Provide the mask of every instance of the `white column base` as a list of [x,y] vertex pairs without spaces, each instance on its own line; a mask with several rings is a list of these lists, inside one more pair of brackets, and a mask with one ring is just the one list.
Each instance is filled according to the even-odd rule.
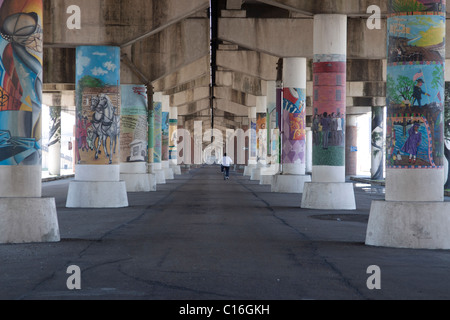
[[55,202],[55,198],[0,198],[0,243],[22,243],[45,242],[56,242],[60,241],[60,235]]
[[243,176],[251,176],[252,169],[256,168],[256,164],[248,164],[248,165],[244,167],[244,171]]
[[113,208],[128,207],[128,201],[125,181],[79,181],[75,180],[70,182],[66,203],[66,207],[71,208]]
[[172,170],[174,175],[181,175],[181,167],[178,165],[170,165],[170,167]]
[[125,181],[126,187],[126,191],[129,192],[145,192],[154,191],[151,186],[150,181],[149,174],[143,173],[121,173],[120,176],[120,180]]
[[260,180],[261,172],[261,167],[256,167],[251,170],[250,179],[251,180]]
[[353,183],[337,182],[311,182],[305,184],[305,186],[302,198],[301,208],[311,209],[332,210],[356,210],[356,204]]
[[272,177],[271,192],[284,193],[304,193],[304,187],[305,183],[310,182],[312,177],[308,175],[292,175],[288,174],[280,175],[282,174],[277,174]]
[[166,184],[166,182],[165,173],[163,169],[156,169],[158,170],[153,170],[152,173],[155,174],[156,178],[156,183],[159,184]]
[[157,191],[157,183],[156,174],[150,173],[147,174],[147,175],[149,182],[150,187],[150,191]]
[[401,248],[424,249],[450,249],[450,202],[413,202],[376,200],[372,202],[368,225],[366,235],[365,245]]
[[279,166],[274,164],[271,165],[267,167],[261,168],[260,179],[260,185],[271,185],[273,181],[273,177],[274,175],[279,173]]

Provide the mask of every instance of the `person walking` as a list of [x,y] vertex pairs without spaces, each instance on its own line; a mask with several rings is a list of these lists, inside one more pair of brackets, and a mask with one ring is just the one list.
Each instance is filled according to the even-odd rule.
[[229,178],[229,173],[230,167],[233,162],[231,158],[225,153],[222,159],[222,167],[224,171],[225,169],[224,180],[228,180]]

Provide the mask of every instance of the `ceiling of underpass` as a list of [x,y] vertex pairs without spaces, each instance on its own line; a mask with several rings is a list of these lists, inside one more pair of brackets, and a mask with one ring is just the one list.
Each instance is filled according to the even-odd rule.
[[[112,0],[91,1],[87,0],[44,0],[44,93],[71,93],[75,88],[75,48],[80,45],[109,45],[120,46],[122,55],[121,84],[132,84],[151,83],[154,90],[170,96],[171,105],[177,107],[181,122],[208,119],[214,114],[214,127],[220,129],[240,127],[247,124],[248,108],[256,105],[256,97],[266,95],[268,81],[275,81],[277,77],[277,63],[281,57],[306,57],[312,60],[313,20],[314,14],[327,13],[348,14],[348,113],[367,113],[372,105],[383,105],[385,95],[384,70],[386,23],[382,18],[381,29],[370,30],[367,26],[367,7],[375,5],[381,8],[383,18],[386,13],[386,0],[228,0],[130,0],[126,1]],[[80,7],[81,29],[69,29],[66,23],[70,15],[66,9],[72,5]],[[311,111],[311,68],[309,68],[307,90],[309,115]],[[210,18],[209,11],[211,3],[214,10]],[[213,80],[214,90],[209,90]]]

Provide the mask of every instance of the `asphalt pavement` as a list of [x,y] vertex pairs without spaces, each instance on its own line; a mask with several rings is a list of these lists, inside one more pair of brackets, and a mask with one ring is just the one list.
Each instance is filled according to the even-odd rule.
[[68,185],[72,178],[43,182],[43,197],[54,197],[56,202],[61,241],[52,243],[10,244],[0,245],[0,300],[167,300],[190,301],[350,300],[446,300],[450,298],[450,250],[423,250],[388,248],[366,246],[364,242],[371,201],[384,198],[384,186],[354,182],[357,210],[345,211],[307,210],[300,208],[301,194],[270,193],[270,186],[260,184],[242,175],[242,171],[230,171],[230,180],[224,181],[218,166],[202,166],[183,173],[157,187],[157,192],[128,193],[129,207],[113,209],[74,209],[65,207]]

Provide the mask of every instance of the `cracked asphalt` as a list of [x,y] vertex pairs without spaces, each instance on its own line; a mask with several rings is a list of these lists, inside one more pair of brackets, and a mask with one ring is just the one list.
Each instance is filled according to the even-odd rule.
[[[450,300],[450,252],[445,250],[419,250],[370,247],[364,244],[371,200],[384,198],[383,187],[355,183],[357,211],[304,210],[300,208],[301,195],[270,193],[270,186],[262,185],[232,170],[230,180],[224,182],[218,166],[203,166],[186,172],[163,185],[158,185],[156,192],[128,193],[130,207],[113,209],[73,209],[65,207],[69,179],[43,183],[43,197],[54,197],[56,201],[61,241],[53,243],[11,244],[0,245],[0,300],[266,300]],[[77,265],[81,271],[81,290],[69,290],[67,267]],[[369,290],[367,268],[372,265],[379,265],[381,289]]]

